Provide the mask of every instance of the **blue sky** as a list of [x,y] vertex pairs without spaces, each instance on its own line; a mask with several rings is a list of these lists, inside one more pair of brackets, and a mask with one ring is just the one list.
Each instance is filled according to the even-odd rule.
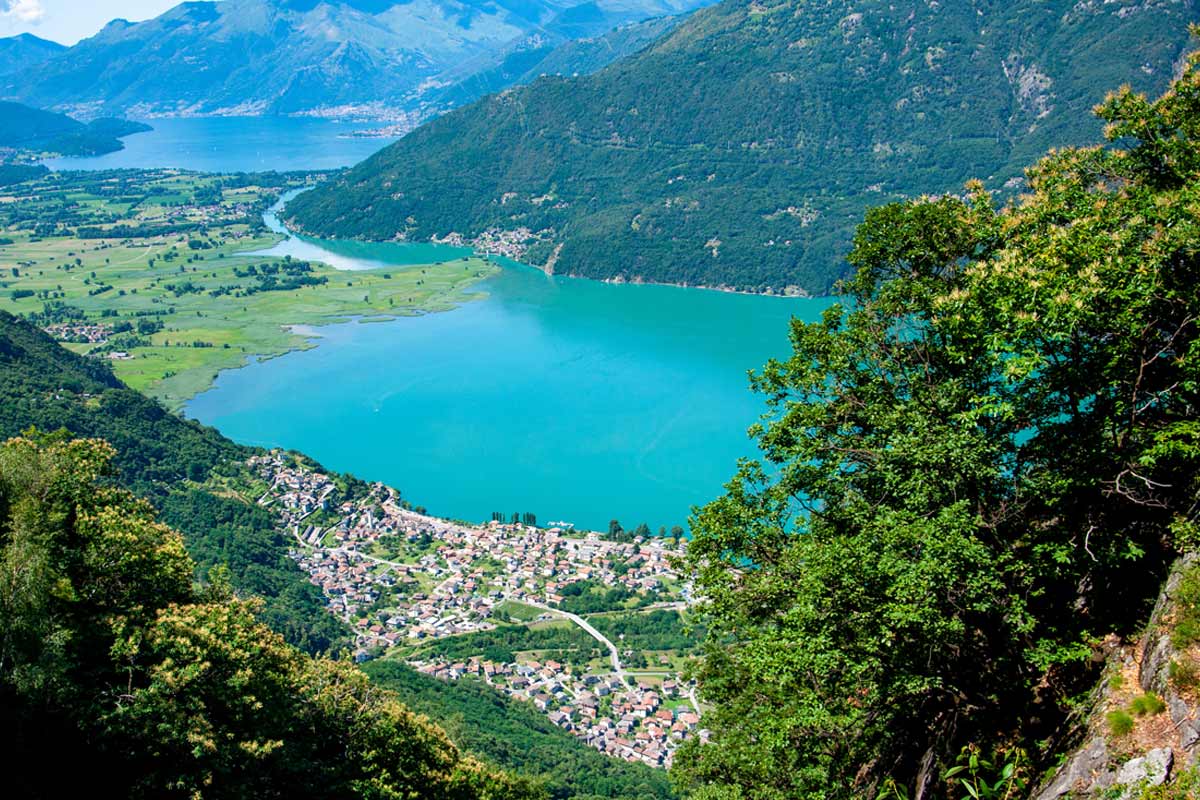
[[0,38],[26,32],[67,45],[72,44],[95,33],[112,19],[120,17],[133,21],[151,18],[178,4],[181,0],[0,0]]

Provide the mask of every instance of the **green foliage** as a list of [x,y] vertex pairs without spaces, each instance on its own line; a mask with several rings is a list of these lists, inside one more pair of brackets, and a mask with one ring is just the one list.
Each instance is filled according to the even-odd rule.
[[[1113,146],[1056,151],[1028,171],[1030,194],[1000,211],[978,184],[964,197],[925,198],[871,210],[856,236],[845,300],[816,324],[792,324],[793,357],[770,363],[753,379],[771,409],[755,432],[767,464],[745,461],[722,496],[697,512],[688,557],[708,617],[709,637],[698,676],[713,738],[708,746],[687,745],[676,760],[675,777],[683,787],[720,786],[745,798],[846,798],[874,792],[887,779],[910,789],[933,768],[940,774],[967,744],[987,753],[1024,748],[1038,771],[1048,765],[1056,730],[1098,674],[1093,652],[1104,635],[1132,635],[1145,618],[1172,558],[1172,531],[1195,522],[1200,491],[1200,328],[1200,218],[1200,75],[1194,56],[1170,91],[1154,102],[1123,88],[1099,108]],[[932,796],[950,797],[950,786],[933,779]]]
[[291,201],[287,212],[308,231],[332,238],[392,239],[399,232],[416,241],[457,231],[469,238],[491,228],[545,232],[531,243],[526,260],[595,279],[632,278],[753,290],[793,287],[824,293],[844,271],[843,254],[866,207],[921,192],[954,192],[971,175],[988,176],[999,187],[1048,147],[1097,141],[1100,127],[1085,114],[1108,87],[1130,80],[1141,90],[1161,91],[1186,44],[1184,25],[1194,17],[1180,7],[1152,5],[1132,15],[1111,4],[1079,4],[1071,0],[928,4],[728,0],[693,14],[648,48],[593,75],[574,78],[546,77],[525,88],[500,93],[429,122],[335,180]]
[[[12,439],[0,447],[0,744],[7,756],[6,787],[21,797],[58,797],[83,774],[97,796],[248,798],[252,797],[535,798],[542,794],[531,782],[507,777],[462,756],[442,731],[401,705],[392,694],[378,689],[350,664],[304,656],[257,620],[257,601],[233,599],[219,572],[212,587],[198,592],[192,583],[194,568],[179,534],[154,520],[151,505],[100,480],[110,472],[114,451],[104,442],[56,435],[39,440]],[[70,765],[70,770],[46,770],[48,752]]]
[[461,748],[509,771],[541,781],[553,799],[665,800],[673,796],[665,773],[643,765],[617,760],[599,753],[558,727],[528,703],[512,701],[485,684],[471,680],[444,682],[421,674],[399,662],[388,659],[369,662],[363,667],[374,683],[394,691],[407,706],[442,722],[452,740]]
[[521,651],[542,651],[563,658],[572,653],[585,660],[603,654],[598,642],[577,626],[564,622],[558,625],[534,628],[517,625],[500,626],[494,629],[433,640],[420,648],[420,658],[440,658],[450,661],[461,660],[489,652],[496,656],[507,655]]
[[1159,786],[1149,786],[1142,788],[1136,800],[1192,800],[1200,795],[1200,768],[1193,767],[1175,774],[1170,782]]
[[1128,735],[1133,730],[1134,724],[1134,719],[1130,714],[1122,710],[1118,709],[1106,713],[1106,720],[1110,733],[1114,737],[1120,737]]
[[319,592],[286,553],[286,541],[266,511],[186,487],[188,480],[202,480],[212,472],[244,461],[253,451],[227,440],[216,431],[172,415],[155,402],[120,384],[102,362],[72,354],[26,323],[0,311],[0,437],[16,436],[32,425],[42,430],[65,429],[75,436],[102,438],[118,448],[113,458],[113,474],[105,477],[158,504],[166,520],[185,535],[185,544],[203,573],[216,564],[229,563],[234,589],[263,597],[262,617],[294,644],[312,653],[338,649],[347,639],[342,626],[327,612]]
[[1193,692],[1200,687],[1200,665],[1192,658],[1181,658],[1172,661],[1169,666],[1169,679],[1173,687],[1180,692]]
[[975,746],[966,746],[959,754],[956,765],[947,770],[942,776],[953,796],[957,796],[963,800],[1013,800],[1026,797],[1030,785],[1025,774],[1027,764],[1026,754],[1021,750],[999,753],[993,758],[985,758]]
[[1172,643],[1176,649],[1187,649],[1200,640],[1200,566],[1192,566],[1183,573],[1174,597],[1176,607],[1174,625],[1172,632]]
[[1130,711],[1137,716],[1157,715],[1165,711],[1167,707],[1163,700],[1153,693],[1148,692],[1135,698],[1130,705]]
[[589,623],[613,642],[620,640],[620,647],[638,650],[675,650],[689,652],[697,650],[704,635],[704,631],[688,624],[678,611],[659,609],[647,612],[591,617]]

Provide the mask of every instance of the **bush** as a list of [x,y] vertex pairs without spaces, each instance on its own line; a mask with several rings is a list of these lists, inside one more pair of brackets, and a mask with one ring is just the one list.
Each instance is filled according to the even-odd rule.
[[1110,712],[1106,716],[1106,720],[1108,724],[1111,735],[1115,737],[1121,737],[1129,734],[1132,730],[1134,726],[1134,720],[1129,714],[1122,710],[1115,710]]
[[1178,691],[1185,692],[1192,691],[1200,687],[1200,665],[1190,659],[1173,660],[1169,667],[1169,679],[1171,683]]
[[1138,716],[1155,715],[1161,713],[1166,710],[1166,705],[1157,695],[1147,692],[1133,700],[1130,707],[1131,711]]
[[1172,633],[1172,643],[1178,649],[1186,649],[1200,640],[1200,568],[1192,567],[1184,573],[1174,598],[1177,605],[1177,618],[1175,627]]

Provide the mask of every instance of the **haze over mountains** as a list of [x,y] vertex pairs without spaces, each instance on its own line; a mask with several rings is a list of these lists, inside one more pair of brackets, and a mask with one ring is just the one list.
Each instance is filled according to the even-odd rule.
[[378,115],[410,113],[437,104],[431,93],[465,78],[464,63],[489,71],[521,53],[527,70],[561,43],[599,35],[625,24],[686,11],[703,4],[703,0],[498,0],[224,0],[220,2],[185,2],[156,18],[138,24],[116,19],[94,36],[60,52],[38,48],[32,37],[0,41],[0,95],[32,105],[91,114],[286,114],[319,112],[349,106]]
[[728,1],[693,13],[655,44],[593,75],[572,79],[548,77],[438,118],[351,170],[342,179],[294,200],[288,211],[308,232],[326,236],[422,240],[455,232],[470,240],[489,228],[526,241],[525,260],[563,272],[601,279],[640,280],[748,289],[827,291],[844,270],[842,258],[865,208],[905,195],[959,191],[964,180],[978,176],[1001,188],[1046,148],[1099,141],[1102,126],[1088,112],[1111,88],[1130,81],[1136,90],[1161,92],[1178,68],[1188,40],[1187,24],[1198,19],[1196,3],[1112,2],[912,3]]

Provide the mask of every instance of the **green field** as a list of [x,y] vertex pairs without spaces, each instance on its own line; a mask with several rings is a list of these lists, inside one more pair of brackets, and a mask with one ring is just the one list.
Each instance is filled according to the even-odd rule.
[[[59,335],[75,351],[109,359],[123,381],[175,408],[208,386],[220,370],[312,345],[313,327],[358,317],[386,318],[448,309],[470,297],[466,289],[497,268],[479,259],[353,272],[337,271],[323,264],[241,254],[265,248],[279,240],[261,224],[261,212],[286,189],[305,185],[307,176],[216,176],[168,170],[128,170],[96,173],[58,173],[0,189],[0,308],[29,318],[41,326],[68,325]],[[82,326],[100,324],[114,330],[100,342],[72,341]]]

